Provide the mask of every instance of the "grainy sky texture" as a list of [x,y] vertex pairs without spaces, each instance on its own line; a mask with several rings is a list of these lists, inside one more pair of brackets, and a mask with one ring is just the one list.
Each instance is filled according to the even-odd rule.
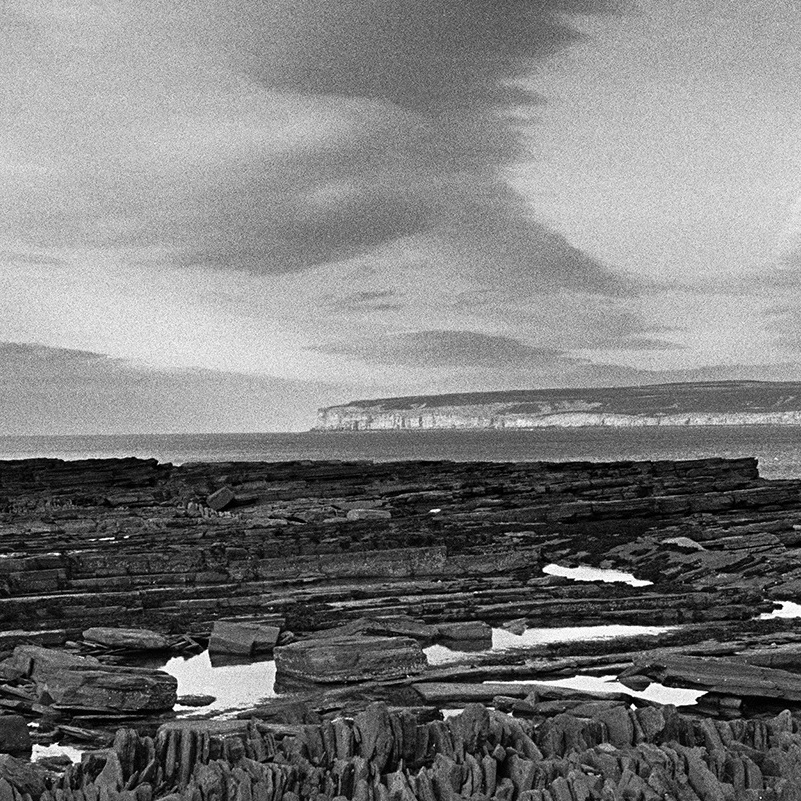
[[624,384],[710,377],[801,378],[801,4],[787,0],[248,0],[8,0],[0,5],[0,370],[0,433],[286,430],[308,428],[316,407],[361,397],[509,388]]

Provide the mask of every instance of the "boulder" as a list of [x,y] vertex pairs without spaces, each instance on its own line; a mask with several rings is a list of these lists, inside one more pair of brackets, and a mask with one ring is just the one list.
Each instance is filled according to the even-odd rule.
[[166,637],[156,632],[144,629],[135,629],[100,627],[95,627],[83,631],[84,640],[104,645],[110,648],[138,651],[165,650],[169,648],[169,642]]
[[229,486],[224,486],[207,496],[206,501],[207,506],[216,511],[221,511],[232,504],[235,498],[235,494]]
[[108,712],[146,712],[172,709],[177,697],[177,679],[162,671],[151,669],[103,665],[96,659],[57,652],[36,646],[18,646],[11,657],[4,661],[34,681],[39,702],[65,709]]
[[209,653],[245,656],[272,651],[277,644],[280,633],[280,627],[251,622],[215,621],[209,643]]
[[404,637],[347,637],[336,639],[317,639],[300,641],[275,650],[276,672],[277,677],[285,676],[317,683],[336,683],[394,679],[421,672],[427,666],[427,659],[418,642],[413,639]]
[[26,721],[21,715],[0,715],[0,753],[29,757],[32,751],[32,743]]
[[197,707],[202,707],[210,705],[216,701],[216,697],[211,695],[199,694],[191,695],[182,695],[177,698],[177,703],[184,706]]

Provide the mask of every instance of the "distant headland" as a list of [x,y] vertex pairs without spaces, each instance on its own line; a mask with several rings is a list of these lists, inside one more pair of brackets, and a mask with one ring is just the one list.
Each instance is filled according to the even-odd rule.
[[676,383],[612,388],[539,389],[415,396],[361,400],[319,409],[314,430],[521,429],[549,427],[631,427],[654,426],[765,425],[801,425],[801,382],[718,381],[713,382]]

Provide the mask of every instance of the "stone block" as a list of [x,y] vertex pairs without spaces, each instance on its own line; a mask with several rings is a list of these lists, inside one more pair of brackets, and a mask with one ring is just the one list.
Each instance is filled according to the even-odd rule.
[[276,644],[281,631],[279,627],[250,622],[218,621],[214,623],[209,645],[209,654],[225,654],[245,656],[272,651]]
[[234,500],[236,496],[230,487],[224,486],[207,496],[206,501],[207,506],[216,511],[221,511],[227,508]]

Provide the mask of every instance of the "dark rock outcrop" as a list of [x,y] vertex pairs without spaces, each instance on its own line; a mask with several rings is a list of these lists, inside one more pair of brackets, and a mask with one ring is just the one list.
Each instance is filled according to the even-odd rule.
[[345,799],[356,801],[479,798],[501,801],[604,801],[617,798],[644,801],[660,799],[794,799],[801,774],[801,732],[789,713],[746,723],[696,720],[669,707],[628,709],[625,704],[586,702],[563,713],[537,720],[515,717],[474,704],[453,718],[421,723],[412,714],[374,705],[353,719],[340,718],[306,725],[267,724],[254,721],[170,723],[161,727],[154,739],[120,729],[111,749],[90,755],[46,788],[32,788],[32,800],[53,801],[64,796],[83,801],[95,798],[124,799],[271,799],[278,801]]

